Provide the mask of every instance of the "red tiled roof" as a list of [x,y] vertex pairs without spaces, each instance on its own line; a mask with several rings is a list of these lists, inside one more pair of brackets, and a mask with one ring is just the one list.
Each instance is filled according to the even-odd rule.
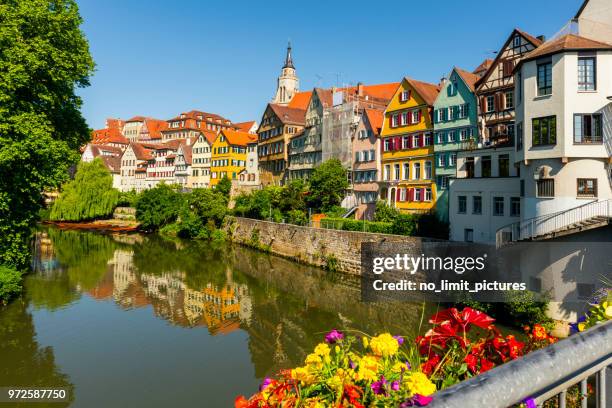
[[244,132],[237,131],[226,129],[224,129],[219,133],[224,135],[230,145],[241,146],[245,146],[250,143],[257,141],[257,135],[252,134]]
[[184,144],[180,146],[186,163],[190,165],[192,164],[192,154],[193,146],[192,144],[186,145],[188,144]]
[[234,123],[234,125],[237,129],[237,130],[245,132],[249,132],[251,128],[257,124],[256,121],[246,121],[248,122],[244,122]]
[[212,145],[218,134],[218,133],[213,131],[207,130],[202,130],[201,133],[202,133],[209,144]]
[[102,155],[98,157],[101,158],[107,169],[112,173],[119,173],[121,165],[121,157],[115,156],[106,156]]
[[149,148],[143,144],[141,143],[131,143],[130,146],[134,152],[135,155],[138,160],[151,160],[153,157]]
[[464,82],[470,89],[473,93],[475,90],[475,85],[478,80],[480,77],[477,75],[457,67],[454,68],[454,69]]
[[515,28],[516,33],[517,32],[527,39],[534,45],[537,47],[539,47],[543,42],[543,41],[533,36],[528,33],[521,30],[517,28]]
[[331,107],[333,104],[333,93],[331,89],[315,88],[314,87],[314,91],[318,96],[321,102],[324,107]]
[[143,121],[147,118],[143,116],[135,116],[125,121],[126,123],[131,122],[145,122]]
[[108,128],[100,129],[92,131],[92,143],[101,145],[110,143],[121,144],[129,145],[129,141],[122,135],[121,131],[117,128],[113,127],[114,128]]
[[110,155],[119,157],[121,156],[123,152],[122,148],[109,145],[90,144],[93,156],[96,157],[101,156],[103,151],[104,152],[110,153]]
[[493,59],[489,59],[487,58],[471,72],[479,77],[483,76],[492,64],[493,63]]
[[299,92],[295,94],[287,106],[291,108],[301,109],[302,110],[306,110],[309,104],[312,94],[311,90],[304,92]]
[[[400,84],[401,83],[396,82],[390,83],[370,85],[363,85],[363,96],[368,96],[368,99],[378,99],[387,103],[392,99],[392,98]],[[343,88],[339,90],[341,90],[355,95],[358,93],[358,86],[353,86],[351,87]]]
[[527,61],[535,59],[539,57],[550,55],[566,51],[591,50],[612,50],[612,44],[597,41],[571,34],[567,34],[547,42],[524,56],[517,66]]
[[306,110],[294,108],[288,106],[284,106],[276,104],[268,104],[282,123],[286,124],[290,124],[305,125],[305,118]]
[[166,121],[152,118],[147,118],[144,123],[144,125],[149,135],[149,139],[153,140],[162,138],[161,132],[167,129],[168,125]]
[[433,104],[440,91],[439,85],[424,82],[405,77],[404,80],[406,80],[410,85],[423,99],[428,105],[433,106]]
[[[223,121],[220,123],[226,125],[225,121],[231,123],[231,121],[217,114],[196,110],[192,110],[188,112],[184,112],[177,116],[167,120],[170,121],[174,121],[188,118],[193,119],[207,121],[209,117],[214,121],[219,120]],[[200,115],[201,119],[198,118]]]
[[371,109],[365,109],[365,114],[370,125],[375,133],[379,135],[383,125],[384,117],[384,112],[379,110]]

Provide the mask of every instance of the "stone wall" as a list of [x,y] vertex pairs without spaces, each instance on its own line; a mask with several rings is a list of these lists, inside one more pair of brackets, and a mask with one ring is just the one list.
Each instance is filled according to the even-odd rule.
[[342,272],[356,275],[360,275],[361,259],[361,244],[365,242],[381,243],[386,242],[401,242],[420,246],[422,239],[418,237],[411,237],[383,234],[313,228],[237,217],[228,217],[225,228],[232,241],[264,250],[308,264],[333,269]]

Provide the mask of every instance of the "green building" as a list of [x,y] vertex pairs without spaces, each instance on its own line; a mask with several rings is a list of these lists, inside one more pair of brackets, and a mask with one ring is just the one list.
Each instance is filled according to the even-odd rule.
[[477,115],[477,100],[475,94],[475,84],[479,76],[455,67],[444,81],[440,92],[434,103],[434,156],[437,191],[436,212],[441,220],[448,221],[448,178],[456,176],[456,170],[457,152],[477,143],[478,138]]

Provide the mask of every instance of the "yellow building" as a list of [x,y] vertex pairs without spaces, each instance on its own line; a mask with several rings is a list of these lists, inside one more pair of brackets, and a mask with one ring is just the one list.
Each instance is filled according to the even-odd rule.
[[211,169],[210,174],[210,186],[215,186],[225,175],[231,180],[237,179],[240,172],[245,169],[247,158],[247,144],[257,140],[257,135],[239,131],[224,129],[217,136],[212,145]]
[[404,213],[427,212],[434,208],[436,199],[434,165],[433,123],[432,116],[434,102],[440,90],[439,86],[432,84],[418,81],[405,77],[385,110],[385,119],[381,133],[382,153],[381,198],[386,200],[390,206],[397,208]]

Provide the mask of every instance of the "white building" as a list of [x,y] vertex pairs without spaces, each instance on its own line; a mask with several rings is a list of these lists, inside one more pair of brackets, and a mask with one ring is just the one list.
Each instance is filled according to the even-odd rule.
[[216,137],[216,133],[209,131],[202,131],[202,132],[194,143],[192,149],[191,174],[188,180],[188,186],[191,188],[204,188],[209,186],[210,180],[210,172],[212,152],[212,144]]
[[449,188],[449,207],[450,239],[454,241],[460,241],[486,243],[495,243],[496,233],[498,229],[514,222],[519,221],[521,213],[518,168],[514,166],[514,147],[506,145],[501,147],[493,147],[462,151],[457,154],[457,178],[451,178]]
[[594,201],[612,198],[611,180],[612,146],[612,35],[605,42],[589,39],[572,34],[567,34],[549,41],[526,56],[517,67],[517,146],[516,161],[521,164],[522,220],[567,210]]

